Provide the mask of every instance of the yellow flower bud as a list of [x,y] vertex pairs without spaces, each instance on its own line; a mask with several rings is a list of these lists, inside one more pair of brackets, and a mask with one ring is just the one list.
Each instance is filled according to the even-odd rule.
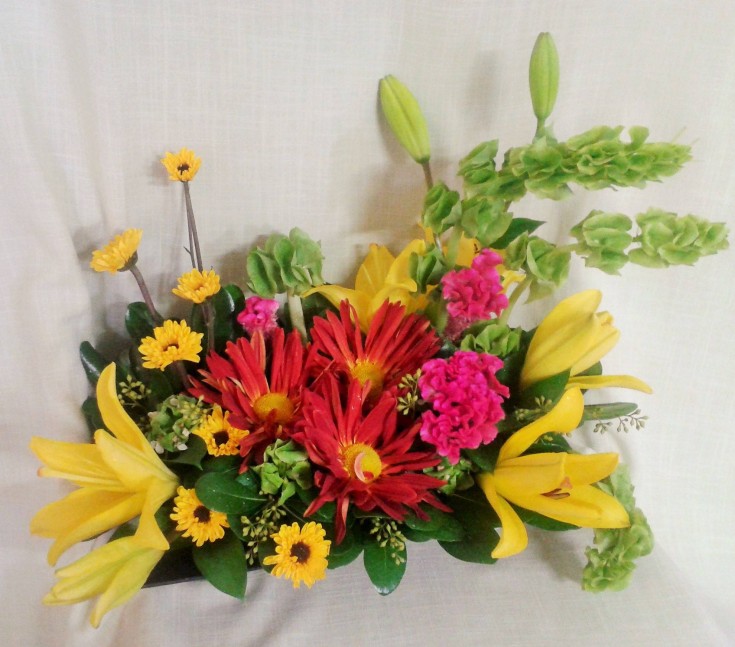
[[379,93],[382,110],[394,134],[399,142],[417,163],[424,164],[430,160],[430,147],[427,124],[416,99],[404,85],[394,76],[390,75],[383,78],[379,84]]

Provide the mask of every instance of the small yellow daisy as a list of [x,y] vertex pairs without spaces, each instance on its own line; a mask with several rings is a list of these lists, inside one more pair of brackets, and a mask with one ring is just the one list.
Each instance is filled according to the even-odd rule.
[[267,566],[274,565],[272,574],[277,577],[285,577],[293,582],[294,588],[299,588],[302,581],[310,588],[318,580],[324,579],[331,542],[324,539],[325,531],[320,524],[313,522],[308,522],[300,529],[298,524],[294,522],[291,526],[283,524],[278,531],[270,536],[276,542],[276,554],[265,558],[262,563]]
[[201,342],[203,334],[192,331],[184,321],[178,322],[171,320],[165,320],[163,325],[154,329],[154,337],[149,336],[142,339],[139,349],[144,361],[143,366],[147,368],[164,370],[167,366],[176,361],[183,360],[195,362],[199,362],[199,354],[202,350]]
[[90,267],[97,272],[102,272],[106,271],[113,274],[119,271],[125,271],[136,262],[137,258],[136,252],[142,236],[142,230],[138,229],[129,229],[121,234],[116,236],[102,249],[93,252]]
[[230,528],[225,513],[213,511],[205,507],[197,497],[194,489],[189,489],[179,486],[177,490],[177,495],[174,499],[174,508],[170,518],[177,522],[176,531],[185,531],[182,537],[190,537],[197,547],[201,547],[206,542],[213,542],[224,537],[224,528]]
[[204,272],[194,269],[189,272],[182,275],[178,280],[178,286],[172,290],[173,294],[194,303],[199,304],[220,291],[220,279],[214,270],[204,271]]
[[228,420],[230,413],[222,411],[221,407],[215,405],[213,412],[193,433],[204,440],[209,454],[215,456],[239,455],[240,449],[240,440],[248,435],[249,431],[236,428],[231,425]]
[[167,152],[165,157],[161,161],[168,171],[170,180],[175,181],[187,182],[193,180],[201,165],[201,159],[196,156],[193,151],[183,148],[176,154]]

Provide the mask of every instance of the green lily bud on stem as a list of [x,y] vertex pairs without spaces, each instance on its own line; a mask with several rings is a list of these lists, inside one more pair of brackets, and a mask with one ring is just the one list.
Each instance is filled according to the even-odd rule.
[[543,128],[544,122],[550,115],[554,107],[558,91],[559,77],[559,66],[558,53],[550,33],[540,33],[537,39],[531,56],[529,68],[529,84],[534,113],[538,121],[537,135]]
[[395,76],[389,75],[380,80],[379,86],[379,93],[382,110],[394,134],[399,142],[414,160],[421,165],[426,164],[430,158],[430,145],[427,125],[418,102],[408,89]]

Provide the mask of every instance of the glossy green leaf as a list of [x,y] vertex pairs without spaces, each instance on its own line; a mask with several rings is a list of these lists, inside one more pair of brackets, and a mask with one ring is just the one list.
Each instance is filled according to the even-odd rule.
[[405,549],[396,554],[404,560],[397,563],[392,555],[393,551],[388,545],[381,547],[376,541],[370,541],[365,545],[363,558],[366,571],[372,583],[381,595],[388,595],[398,587],[406,569],[406,560],[407,554]]
[[126,312],[125,321],[126,330],[132,339],[137,342],[147,336],[151,336],[156,325],[144,302],[134,302],[129,305]]
[[81,406],[81,410],[83,414],[89,430],[91,434],[92,434],[99,429],[105,428],[99,409],[96,398],[92,397],[88,397]]
[[409,514],[405,520],[405,524],[410,528],[432,536],[435,539],[443,541],[457,541],[462,539],[465,535],[464,527],[451,515],[438,509],[427,506],[422,506],[422,510],[430,517],[426,520],[422,520],[413,513]]
[[98,380],[101,373],[110,362],[103,357],[88,341],[84,341],[80,346],[80,359],[88,380],[92,386],[96,386]]
[[195,488],[197,496],[207,508],[227,514],[235,514],[244,515],[251,514],[253,510],[261,507],[265,499],[258,491],[246,486],[235,480],[236,472],[231,470],[226,472],[210,472],[205,474],[197,480]]
[[500,524],[496,514],[479,488],[474,487],[447,498],[446,502],[454,511],[454,517],[463,527],[466,533],[465,538],[460,541],[450,542],[439,541],[442,548],[452,556],[463,561],[476,563],[491,564],[498,560],[491,557],[491,553],[499,541],[499,536],[496,529]]
[[533,409],[538,407],[537,398],[549,400],[555,405],[563,394],[567,383],[569,379],[569,370],[562,372],[539,381],[533,384],[523,391],[522,391],[518,400],[518,408]]
[[237,537],[230,532],[226,532],[223,538],[213,542],[207,542],[200,547],[195,547],[192,552],[194,563],[203,576],[217,589],[240,600],[244,600],[247,580],[247,562],[243,545]]
[[348,532],[340,544],[335,543],[331,526],[327,528],[327,537],[332,541],[328,558],[328,569],[335,569],[348,564],[355,560],[359,556],[363,549],[362,541],[358,538],[354,532]]
[[194,466],[201,469],[201,463],[203,459],[207,454],[207,449],[206,444],[203,439],[193,434],[187,439],[187,449],[175,455],[169,459],[165,460],[166,463],[182,464]]
[[637,403],[621,402],[609,403],[593,405],[585,405],[582,422],[593,420],[607,420],[619,418],[627,416],[635,412],[638,408]]

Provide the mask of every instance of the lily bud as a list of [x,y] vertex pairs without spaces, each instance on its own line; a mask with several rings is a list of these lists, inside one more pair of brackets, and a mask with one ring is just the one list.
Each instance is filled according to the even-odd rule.
[[559,79],[559,68],[558,53],[550,33],[540,33],[537,39],[531,56],[529,68],[529,78],[530,90],[534,114],[541,123],[551,115],[557,96]]
[[388,75],[379,82],[379,93],[382,110],[394,134],[402,146],[417,163],[424,164],[430,160],[430,147],[427,124],[416,99],[404,85],[394,76]]

